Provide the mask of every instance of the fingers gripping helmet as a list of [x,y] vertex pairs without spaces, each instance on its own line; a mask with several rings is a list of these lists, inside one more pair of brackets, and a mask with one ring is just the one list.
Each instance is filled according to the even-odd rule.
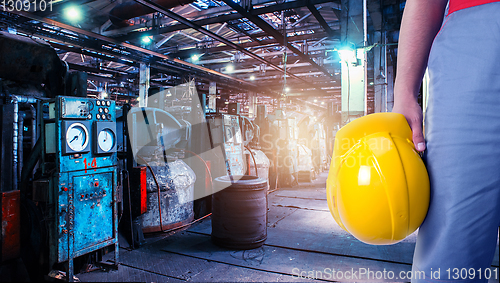
[[423,221],[428,209],[430,192],[428,175],[424,163],[414,148],[412,141],[412,132],[404,116],[397,113],[379,113],[367,115],[351,122],[338,131],[336,135],[333,154],[327,184],[327,197],[329,208],[336,222],[345,230],[361,241],[372,245],[384,245],[397,243],[415,231]]

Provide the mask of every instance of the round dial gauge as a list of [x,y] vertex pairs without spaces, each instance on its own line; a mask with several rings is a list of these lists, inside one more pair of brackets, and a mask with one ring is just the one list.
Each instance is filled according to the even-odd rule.
[[86,126],[80,123],[72,123],[68,128],[66,132],[66,141],[69,148],[74,151],[80,151],[84,150],[87,146],[89,139],[88,130]]
[[98,145],[102,151],[106,152],[110,151],[113,147],[115,143],[115,136],[113,132],[109,129],[104,129],[98,133]]

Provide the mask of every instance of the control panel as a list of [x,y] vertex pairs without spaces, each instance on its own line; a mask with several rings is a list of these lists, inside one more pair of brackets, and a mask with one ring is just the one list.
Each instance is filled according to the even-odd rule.
[[73,258],[114,244],[116,260],[118,256],[117,179],[117,146],[115,102],[110,100],[75,97],[65,97],[59,96],[45,103],[49,110],[48,119],[44,119],[44,160],[55,160],[55,167],[45,172],[50,175],[50,187],[52,191],[52,196],[48,201],[54,209],[49,212],[50,248],[50,263],[69,261],[71,267]]
[[[116,165],[116,152],[117,146],[115,101],[75,97],[58,97],[54,101],[49,103],[49,117],[53,122],[46,123],[46,153],[53,153],[57,155],[61,172],[67,172],[79,170],[84,170],[92,172],[98,168],[112,166]],[[56,140],[55,137],[60,137],[60,140]]]

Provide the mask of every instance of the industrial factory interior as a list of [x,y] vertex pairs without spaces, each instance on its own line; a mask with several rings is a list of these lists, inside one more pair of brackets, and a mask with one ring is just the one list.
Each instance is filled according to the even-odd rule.
[[[394,245],[371,245],[361,242],[337,224],[328,207],[326,190],[336,133],[349,122],[372,113],[392,112],[400,26],[405,0],[8,0],[0,2],[0,174],[2,231],[0,281],[160,282],[385,281],[410,281],[402,279],[382,280],[379,274],[404,274],[411,271],[417,231]],[[428,76],[424,76],[418,101],[425,111],[428,98]],[[499,268],[498,247],[491,268]]]

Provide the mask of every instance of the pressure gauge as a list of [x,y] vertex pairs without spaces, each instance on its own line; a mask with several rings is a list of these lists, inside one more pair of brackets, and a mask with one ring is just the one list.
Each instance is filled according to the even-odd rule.
[[113,147],[115,143],[115,139],[114,132],[110,130],[112,129],[106,128],[99,132],[98,137],[98,145],[101,150],[105,152],[109,152]]
[[63,153],[78,153],[85,152],[89,151],[89,126],[90,124],[86,121],[79,122],[69,121],[65,121],[65,136],[64,138],[65,146],[62,148],[66,151]]
[[[107,122],[94,122],[94,137],[93,141],[94,147],[94,154],[108,154],[116,152],[116,122],[111,122],[105,121]],[[104,120],[104,113],[103,118]]]

